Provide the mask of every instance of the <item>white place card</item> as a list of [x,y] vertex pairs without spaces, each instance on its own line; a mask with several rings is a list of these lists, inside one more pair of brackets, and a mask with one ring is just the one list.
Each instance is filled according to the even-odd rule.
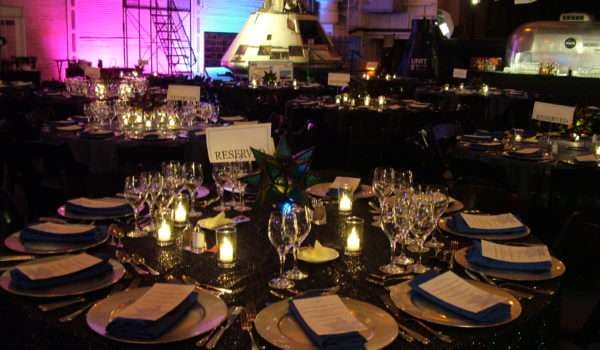
[[540,150],[540,148],[536,147],[525,147],[527,148],[522,148],[515,151],[513,153],[517,154],[526,155],[531,155],[539,152]]
[[22,265],[17,266],[18,270],[32,280],[39,280],[59,277],[71,274],[89,268],[102,262],[100,258],[84,253],[74,255],[69,255],[59,259],[46,262]]
[[561,105],[541,102],[536,101],[533,110],[532,115],[532,119],[551,123],[556,124],[560,124],[570,126],[572,126],[575,109],[575,107]]
[[361,323],[345,305],[338,295],[329,295],[310,298],[297,299],[292,301],[304,321],[310,328],[314,332],[319,335],[326,335],[339,334],[357,331],[362,331],[367,329],[365,325]]
[[515,217],[512,213],[501,214],[497,215],[491,215],[471,214],[461,213],[462,218],[469,227],[475,229],[511,229],[523,227],[523,225],[519,219]]
[[352,192],[355,192],[358,187],[360,184],[360,178],[346,177],[336,177],[334,181],[329,187],[331,189],[338,189],[345,185],[349,186]]
[[449,271],[421,284],[420,288],[439,299],[447,303],[455,306],[459,308],[473,313],[477,313],[497,304],[506,302],[506,300],[496,295],[487,292],[469,283],[451,271]]
[[69,203],[80,206],[90,208],[95,208],[99,209],[112,208],[121,206],[128,205],[128,203],[125,199],[109,197],[94,199],[83,197],[79,198],[68,200]]
[[219,163],[237,161],[255,161],[251,148],[259,149],[268,154],[273,154],[275,149],[271,135],[271,123],[264,123],[260,124],[238,125],[227,127],[206,128],[206,140],[210,163]]
[[467,69],[455,68],[453,70],[453,78],[462,79],[467,79],[468,71]]
[[167,101],[200,101],[201,90],[200,86],[178,85],[169,85],[167,91]]
[[589,155],[584,155],[576,156],[575,159],[578,162],[598,162],[598,161],[597,157],[593,154],[587,154]]
[[79,234],[93,230],[96,227],[92,225],[72,224],[65,224],[49,222],[45,222],[43,223],[37,224],[27,227],[34,230],[54,234],[64,235]]
[[145,293],[141,297],[118,313],[114,316],[130,319],[135,319],[151,321],[157,321],[179,305],[193,292],[195,287],[191,285],[182,285],[174,284],[156,283]]
[[330,73],[332,72],[328,73],[328,84],[329,86],[342,87],[348,86],[349,82],[350,84],[351,77],[349,73]]
[[516,263],[529,263],[548,262],[552,259],[547,246],[543,245],[521,246],[515,246],[495,243],[485,240],[481,240],[481,248],[482,256],[495,260]]

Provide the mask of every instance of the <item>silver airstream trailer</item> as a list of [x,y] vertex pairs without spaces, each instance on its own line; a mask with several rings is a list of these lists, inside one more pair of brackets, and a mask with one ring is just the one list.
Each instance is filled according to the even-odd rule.
[[296,68],[310,64],[310,68],[333,68],[341,64],[341,57],[335,52],[332,42],[326,35],[316,16],[309,14],[303,13],[301,0],[265,0],[263,7],[251,14],[241,31],[234,40],[221,60],[221,65],[236,71],[248,70],[248,62],[292,62]]
[[576,14],[566,14],[561,17],[561,21],[543,21],[524,24],[515,30],[510,37],[507,45],[506,62],[505,72],[538,74],[542,65],[552,65],[556,75],[568,75],[600,78],[600,23],[591,21],[588,16]]

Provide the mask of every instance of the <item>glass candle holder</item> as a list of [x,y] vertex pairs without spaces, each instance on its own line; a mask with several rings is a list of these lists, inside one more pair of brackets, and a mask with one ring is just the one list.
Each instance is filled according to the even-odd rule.
[[349,101],[349,95],[346,93],[345,92],[342,96],[342,100],[344,104],[348,103]]
[[343,239],[344,249],[345,255],[352,256],[356,256],[361,254],[362,248],[362,244],[364,229],[364,219],[355,216],[351,216],[346,218],[344,223],[343,230]]
[[385,80],[388,81],[392,80],[391,79],[391,75],[390,74],[386,74],[385,76]]
[[298,83],[296,79],[295,78],[292,82],[292,85],[294,90],[298,90],[299,86],[298,88]]
[[386,99],[385,96],[382,95],[378,97],[378,104],[380,108],[383,108],[386,103]]
[[371,97],[368,95],[367,94],[364,98],[364,106],[368,107],[369,106],[370,106],[371,101]]
[[351,187],[347,184],[342,184],[342,186],[338,188],[338,208],[340,213],[349,213],[352,211],[353,201],[353,192]]
[[250,86],[252,87],[250,88],[256,89],[258,85],[257,82],[257,80],[256,79],[252,79],[251,82]]
[[594,146],[596,159],[600,161],[600,143],[596,143]]
[[487,95],[489,91],[489,86],[485,84],[484,83],[481,90],[484,95]]
[[336,95],[335,99],[335,103],[338,105],[340,105],[342,100],[341,96],[340,95]]
[[235,265],[237,254],[237,231],[235,225],[226,225],[220,227],[216,229],[216,239],[218,246],[218,266],[221,268],[233,268]]
[[180,193],[175,196],[173,201],[172,210],[172,219],[176,227],[182,227],[186,226],[188,222],[189,212],[189,202],[187,194]]
[[155,224],[156,230],[156,242],[159,247],[164,247],[172,245],[174,242],[175,237],[172,222],[167,210],[163,210],[157,217]]

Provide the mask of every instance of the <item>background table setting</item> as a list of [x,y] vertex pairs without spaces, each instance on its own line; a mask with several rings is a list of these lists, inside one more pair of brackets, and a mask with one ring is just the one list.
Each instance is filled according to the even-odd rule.
[[[0,258],[2,298],[0,309],[11,321],[4,330],[9,348],[30,347],[116,349],[142,348],[151,344],[169,349],[216,348],[250,348],[252,342],[268,348],[312,349],[317,348],[406,348],[475,349],[495,347],[526,348],[554,340],[557,323],[557,297],[565,267],[514,214],[483,215],[474,211],[461,211],[461,198],[452,198],[444,187],[414,183],[412,172],[377,167],[368,181],[332,173],[321,173],[321,181],[306,189],[307,201],[258,202],[246,177],[257,173],[251,167],[236,163],[213,167],[210,173],[202,173],[202,166],[166,162],[159,172],[141,174],[126,178],[123,191],[112,198],[73,198],[61,207],[89,217],[70,218],[66,215],[45,218],[6,238]],[[449,220],[462,220],[453,233],[445,224]],[[510,240],[498,240],[498,232],[508,232]],[[213,177],[215,185],[204,186],[205,178]],[[527,231],[525,236],[512,233]]]

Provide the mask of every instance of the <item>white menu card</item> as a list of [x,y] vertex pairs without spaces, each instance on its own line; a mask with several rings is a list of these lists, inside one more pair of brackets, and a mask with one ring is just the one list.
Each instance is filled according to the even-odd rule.
[[560,124],[570,126],[572,125],[575,111],[575,107],[561,105],[541,102],[536,101],[533,110],[532,115],[532,119],[556,124]]
[[346,177],[336,177],[334,181],[329,187],[331,189],[336,189],[336,190],[340,188],[345,184],[346,185],[350,188],[352,192],[356,191],[356,190],[360,184],[360,178]]
[[38,231],[45,232],[53,234],[67,235],[72,234],[79,234],[91,231],[96,227],[92,225],[72,224],[65,224],[49,222],[45,222],[29,226],[28,228]]
[[505,299],[481,289],[475,286],[461,278],[452,271],[449,271],[420,284],[420,288],[439,299],[447,303],[455,306],[459,308],[473,313],[477,313],[499,303],[505,302]]
[[59,277],[71,274],[89,268],[102,262],[100,258],[84,253],[66,256],[55,260],[46,262],[21,265],[17,266],[18,270],[32,280],[39,280]]
[[494,243],[486,240],[482,240],[481,243],[482,256],[496,260],[514,263],[534,263],[551,261],[551,256],[547,246],[543,245],[520,246],[516,246]]
[[460,214],[465,222],[470,228],[479,229],[511,229],[523,227],[523,225],[519,219],[515,217],[512,213],[508,213],[495,215],[470,214],[462,213]]
[[195,287],[191,285],[182,285],[174,284],[156,283],[145,293],[141,297],[121,311],[117,313],[115,317],[153,321],[157,321],[182,303],[193,291]]
[[212,127],[206,129],[206,140],[209,158],[210,163],[218,163],[240,161],[255,161],[251,148],[258,149],[268,154],[273,154],[275,150],[274,144],[271,135],[271,123],[262,123],[258,124],[237,125],[226,127]]
[[355,316],[345,305],[338,295],[334,295],[323,296],[293,300],[295,306],[304,321],[316,334],[321,335],[341,334],[350,332],[366,330],[366,326],[359,321]]

